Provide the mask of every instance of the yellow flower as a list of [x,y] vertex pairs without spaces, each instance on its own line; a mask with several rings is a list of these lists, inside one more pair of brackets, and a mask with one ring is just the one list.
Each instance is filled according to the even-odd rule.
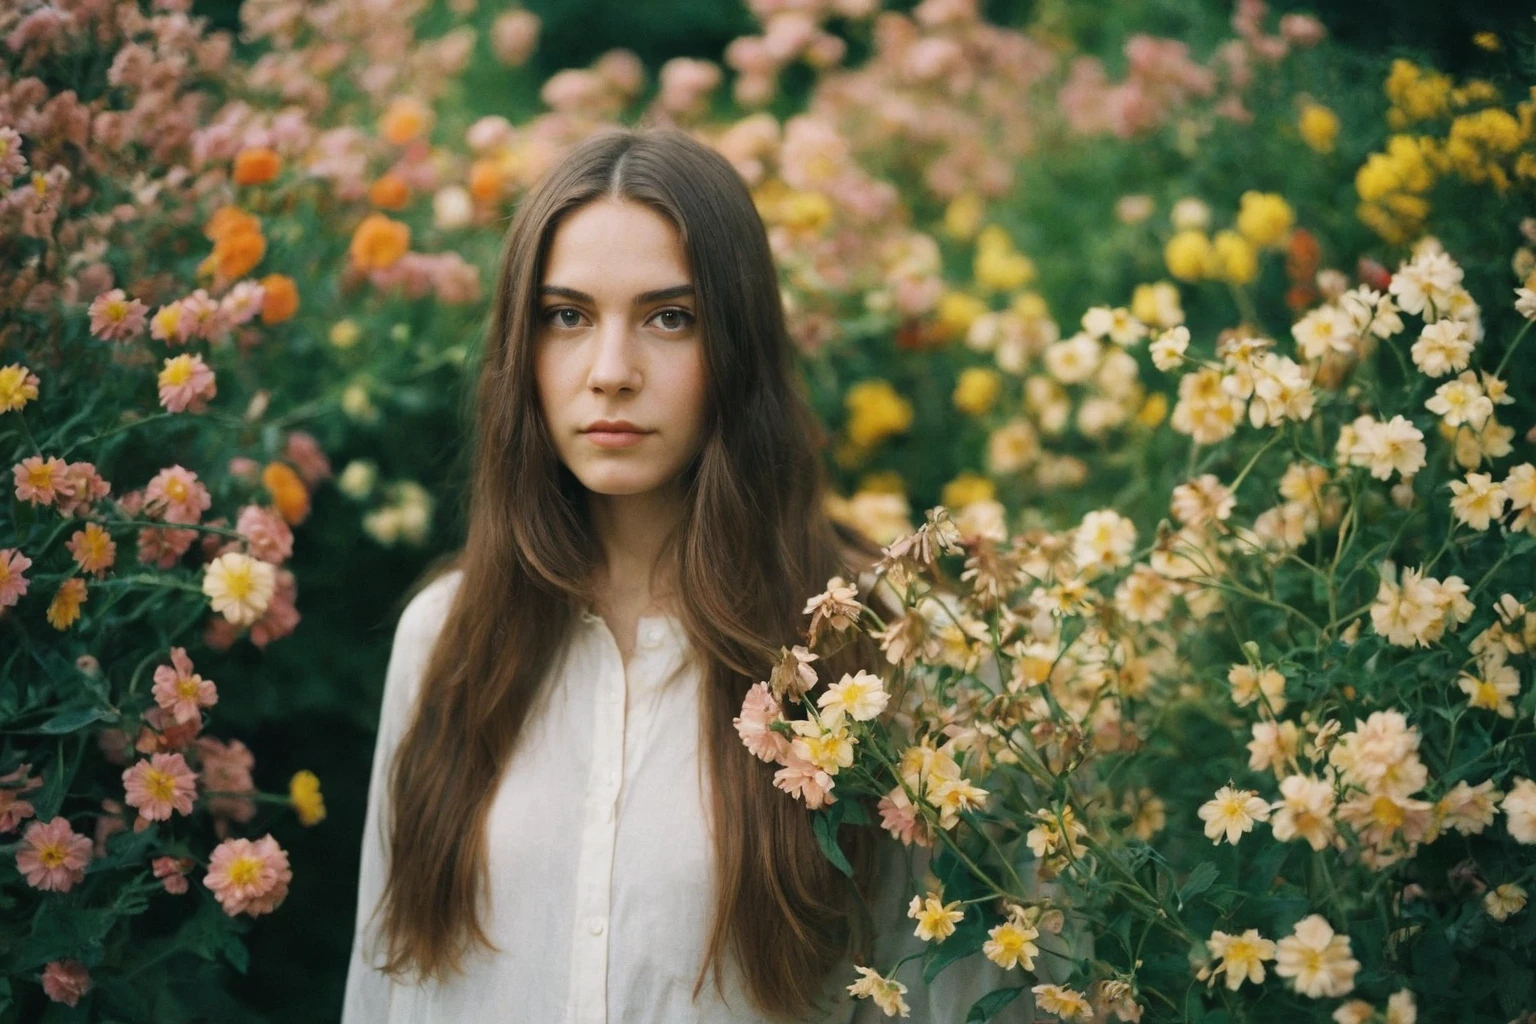
[[957,923],[964,919],[966,913],[958,908],[962,905],[957,901],[944,904],[940,896],[930,893],[925,897],[913,896],[908,909],[908,917],[917,921],[914,935],[922,940],[941,943],[955,932]]
[[1389,125],[1395,130],[1417,121],[1439,118],[1449,112],[1452,82],[1449,76],[1432,70],[1425,70],[1404,59],[1393,60],[1384,90],[1394,106],[1388,115]]
[[361,335],[361,330],[357,323],[350,318],[345,318],[332,325],[329,332],[329,341],[335,347],[341,349],[348,349],[354,346]]
[[989,929],[989,938],[983,946],[983,953],[990,960],[1005,969],[1010,969],[1017,965],[1027,972],[1034,970],[1034,957],[1040,952],[1034,940],[1039,936],[1038,929],[1026,923],[1023,908],[1013,904],[1010,908],[1010,920]]
[[994,370],[982,367],[968,367],[961,372],[953,393],[953,402],[957,409],[971,415],[982,415],[993,407],[1001,390],[1001,376]]
[[1010,310],[1022,320],[1029,322],[1050,318],[1049,308],[1044,298],[1036,292],[1026,292],[1015,297],[1010,304]]
[[1211,242],[1202,230],[1186,229],[1176,233],[1165,246],[1164,257],[1169,273],[1178,280],[1189,282],[1198,281],[1204,274],[1211,248]]
[[888,494],[902,495],[906,494],[906,485],[900,473],[893,470],[885,470],[867,473],[863,476],[858,485],[858,491]]
[[301,770],[293,775],[289,783],[290,802],[302,824],[308,826],[315,825],[325,818],[326,812],[317,776],[310,770]]
[[945,208],[943,224],[945,234],[958,241],[968,240],[974,236],[980,224],[984,211],[982,198],[973,192],[966,192],[954,198]]
[[937,321],[936,326],[937,332],[943,339],[953,339],[963,337],[977,318],[988,311],[988,306],[978,297],[958,291],[948,291],[939,298],[936,313]]
[[978,286],[986,290],[1004,292],[1013,291],[1029,283],[1036,277],[1036,267],[1028,257],[1007,247],[999,246],[980,246],[976,251],[973,262],[973,273]]
[[1154,325],[1166,329],[1182,324],[1185,318],[1177,287],[1168,281],[1159,281],[1154,283],[1140,284],[1135,287],[1130,306],[1130,314],[1142,323]]
[[978,501],[992,500],[995,496],[995,485],[991,479],[974,473],[961,473],[944,485],[941,495],[941,504],[948,508],[957,510]]
[[1238,285],[1250,283],[1258,276],[1258,260],[1257,251],[1252,243],[1240,233],[1224,229],[1214,237],[1210,253],[1209,276]]
[[70,577],[60,587],[52,599],[46,612],[47,621],[58,630],[66,630],[80,618],[80,607],[88,597],[85,581],[79,577]]
[[38,397],[39,379],[26,366],[19,364],[11,364],[0,368],[0,413],[22,409],[30,401]]
[[1167,415],[1169,402],[1166,395],[1161,392],[1153,392],[1146,399],[1138,410],[1134,420],[1138,425],[1151,429],[1159,425]]
[[1225,984],[1228,989],[1236,992],[1246,980],[1256,984],[1262,983],[1266,974],[1263,961],[1275,960],[1276,945],[1273,941],[1262,937],[1257,930],[1250,928],[1240,935],[1229,935],[1218,930],[1212,932],[1207,944],[1212,956],[1219,958],[1223,961],[1210,975],[1214,984],[1214,975],[1224,973],[1226,977]]
[[1251,190],[1244,192],[1240,199],[1240,207],[1236,223],[1239,232],[1256,246],[1271,247],[1283,245],[1286,240],[1295,221],[1294,211],[1284,198],[1274,193],[1263,193]]
[[1330,108],[1313,102],[1308,102],[1303,105],[1298,120],[1298,131],[1305,144],[1318,153],[1325,154],[1333,151],[1340,126],[1339,118]]
[[847,433],[853,443],[862,447],[873,446],[891,435],[904,432],[910,427],[913,417],[912,405],[897,392],[889,382],[877,379],[858,382],[851,386],[844,397],[844,404],[849,413]]
[[1502,45],[1498,35],[1490,31],[1482,31],[1474,34],[1472,38],[1474,45],[1489,52],[1499,52]]
[[834,210],[831,203],[825,195],[818,191],[791,192],[777,207],[778,222],[800,231],[817,232],[831,222]]

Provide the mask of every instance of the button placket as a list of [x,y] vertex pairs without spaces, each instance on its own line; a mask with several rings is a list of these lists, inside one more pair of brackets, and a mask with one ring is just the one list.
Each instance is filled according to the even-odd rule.
[[592,703],[594,718],[592,758],[587,785],[588,801],[591,806],[583,831],[577,878],[577,919],[583,921],[585,934],[577,933],[569,988],[573,1021],[582,1024],[607,1024],[608,929],[611,915],[611,889],[616,837],[615,806],[623,772],[624,736],[625,673],[621,654],[605,622],[594,617],[607,642],[597,686],[602,691]]

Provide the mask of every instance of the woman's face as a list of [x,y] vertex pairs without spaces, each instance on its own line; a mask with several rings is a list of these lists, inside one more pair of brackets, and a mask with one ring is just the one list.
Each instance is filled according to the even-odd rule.
[[607,495],[641,494],[673,484],[701,445],[705,403],[704,354],[691,273],[679,233],[668,219],[646,205],[605,199],[591,202],[563,217],[552,239],[539,291],[535,335],[535,373],[542,411],[560,459],[590,491]]

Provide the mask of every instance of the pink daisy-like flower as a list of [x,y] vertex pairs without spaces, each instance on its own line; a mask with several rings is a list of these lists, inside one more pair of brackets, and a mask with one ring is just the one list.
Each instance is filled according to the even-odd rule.
[[784,766],[775,773],[773,781],[774,785],[789,794],[803,799],[808,809],[814,810],[836,800],[831,794],[835,782],[828,773],[812,762],[791,752]]
[[156,753],[149,761],[141,760],[122,773],[126,794],[126,803],[139,811],[140,821],[135,823],[135,830],[141,830],[148,821],[169,819],[174,811],[190,815],[196,795],[196,776],[180,753]]
[[140,753],[151,754],[183,750],[194,742],[202,727],[201,717],[187,723],[179,723],[164,709],[157,705],[149,708],[144,712],[139,732],[135,740],[134,747]]
[[740,715],[734,719],[733,723],[743,743],[752,754],[765,762],[783,762],[791,746],[789,739],[771,728],[773,722],[782,718],[779,704],[773,697],[766,683],[760,682],[750,688],[743,703]]
[[177,413],[189,410],[196,414],[205,411],[207,402],[216,395],[216,382],[213,370],[207,366],[200,355],[183,353],[165,360],[163,368],[158,376],[159,403],[170,412]]
[[167,344],[178,345],[187,343],[193,335],[195,326],[191,318],[186,313],[182,303],[178,301],[163,306],[154,314],[150,321],[150,329],[151,337]]
[[98,523],[91,522],[82,530],[76,531],[65,544],[82,571],[101,576],[114,564],[116,555],[116,543]]
[[18,604],[20,597],[27,593],[30,581],[23,573],[32,565],[32,560],[15,548],[0,548],[0,611]]
[[202,708],[213,706],[218,701],[215,683],[204,679],[193,671],[193,665],[184,648],[179,646],[171,648],[172,665],[159,665],[155,671],[152,693],[158,705],[171,714],[177,723],[182,724],[199,720]]
[[66,892],[82,879],[92,854],[91,839],[74,831],[66,818],[56,817],[46,822],[33,822],[26,830],[16,855],[17,867],[30,886],[47,891]]
[[228,915],[233,916],[243,913],[254,916],[271,912],[285,899],[292,876],[287,854],[269,834],[255,841],[242,838],[226,839],[213,852],[204,883],[214,894]]
[[32,765],[25,762],[11,772],[0,776],[0,835],[18,827],[21,822],[35,813],[35,807],[28,801],[19,798],[25,794],[42,786],[42,777],[27,777]]
[[16,499],[35,505],[52,505],[60,487],[63,482],[66,463],[60,458],[35,455],[24,459],[13,467]]
[[275,565],[280,565],[293,555],[293,534],[286,521],[276,511],[256,505],[247,505],[241,509],[235,528],[246,540],[249,552],[252,556]]
[[127,829],[127,824],[124,818],[125,807],[119,802],[105,797],[101,802],[101,812],[97,814],[93,840],[94,857],[98,858],[105,857],[107,850],[107,843],[110,836]]
[[188,332],[190,336],[213,340],[223,335],[229,326],[223,317],[219,302],[210,297],[205,289],[199,288],[192,294],[183,298],[181,302],[183,318],[189,322]]
[[234,285],[222,299],[220,308],[222,317],[227,324],[234,326],[246,323],[260,313],[265,293],[264,287],[256,281],[242,280]]
[[105,341],[128,342],[139,336],[144,330],[147,317],[147,307],[137,299],[129,299],[123,289],[115,288],[96,297],[89,306],[90,330],[93,335]]
[[73,1007],[92,988],[92,979],[83,964],[74,960],[51,961],[46,965],[41,979],[43,990],[50,1000],[68,1005]]
[[[227,744],[211,736],[197,738],[195,745],[201,768],[201,777],[206,790],[224,793],[250,792],[254,789],[252,773],[255,757],[240,739],[232,739]],[[207,810],[217,818],[228,818],[240,824],[254,817],[256,809],[254,802],[246,797],[213,796],[206,799]]]
[[319,483],[332,477],[333,470],[329,460],[315,438],[307,432],[296,430],[288,433],[285,440],[283,459],[293,465],[307,486],[312,490]]
[[200,521],[202,513],[211,506],[211,496],[207,489],[198,479],[197,474],[178,465],[174,465],[158,472],[145,488],[145,509],[172,524],[194,524]]
[[0,130],[0,179],[8,182],[23,172],[27,167],[27,161],[22,151],[22,136],[11,126],[2,126]]
[[906,846],[915,845],[927,847],[932,841],[927,824],[919,815],[903,787],[899,785],[879,800],[878,807],[881,817],[881,826]]
[[84,513],[110,493],[111,484],[102,478],[96,467],[88,461],[77,461],[66,464],[56,488],[55,508],[61,516],[72,517]]
[[138,559],[140,563],[166,569],[174,567],[199,536],[196,530],[148,527],[140,530],[137,540],[138,548]]
[[189,858],[180,858],[167,856],[153,858],[152,867],[154,877],[161,879],[164,889],[170,894],[181,894],[187,892],[189,887],[186,875],[194,862]]

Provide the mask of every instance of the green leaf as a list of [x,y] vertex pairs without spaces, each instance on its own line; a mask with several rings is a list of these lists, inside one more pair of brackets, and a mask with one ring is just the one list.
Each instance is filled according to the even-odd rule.
[[987,932],[978,923],[968,927],[963,925],[941,943],[930,946],[924,955],[922,976],[925,984],[930,984],[951,963],[980,951],[987,939]]
[[965,1019],[966,1024],[984,1024],[1003,1007],[1010,1003],[1024,991],[1023,986],[995,990],[983,996],[972,1005]]
[[[841,813],[833,815],[829,810],[815,813],[813,820],[813,830],[824,854],[848,878],[853,878],[853,869],[837,842],[837,831],[842,817]],[[842,804],[833,804],[834,809]]]
[[116,721],[119,716],[115,710],[94,704],[89,706],[71,706],[60,709],[53,717],[45,721],[33,731],[50,735],[60,735],[74,732],[97,721]]
[[1191,898],[1209,888],[1215,881],[1219,875],[1219,870],[1213,861],[1207,860],[1201,862],[1190,874],[1179,891],[1178,896],[1180,909]]

